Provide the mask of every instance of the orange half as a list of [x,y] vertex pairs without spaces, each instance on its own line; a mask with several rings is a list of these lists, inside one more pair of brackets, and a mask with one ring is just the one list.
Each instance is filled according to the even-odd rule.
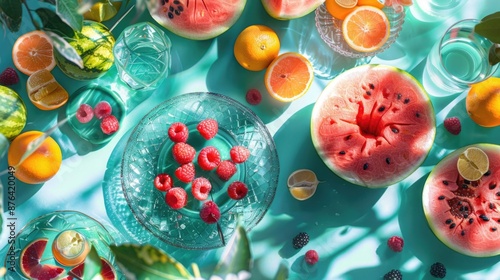
[[265,73],[265,85],[270,95],[277,100],[284,102],[291,102],[301,97],[307,92],[313,81],[314,77],[314,73],[313,68],[308,59],[297,53],[289,52],[280,55],[270,64]]
[[36,30],[24,34],[19,37],[13,45],[12,54],[13,63],[19,71],[29,76],[30,75],[39,70],[44,69],[50,71],[55,67],[56,63],[53,54],[53,46],[50,37],[43,32]]
[[33,73],[27,80],[27,90],[30,101],[38,108],[42,110],[53,110],[58,108],[64,105],[67,101],[69,97],[68,93],[55,79],[51,72],[45,69],[43,69]]
[[343,36],[347,44],[353,49],[360,52],[372,52],[377,50],[383,46],[389,38],[390,32],[390,24],[388,18],[382,10],[371,6],[359,6],[352,11],[344,20],[342,24],[342,30]]

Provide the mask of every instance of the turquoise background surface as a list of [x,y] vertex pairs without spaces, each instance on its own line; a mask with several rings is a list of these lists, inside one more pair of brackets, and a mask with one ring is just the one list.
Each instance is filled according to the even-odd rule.
[[[316,78],[308,93],[302,98],[289,104],[281,103],[268,96],[263,83],[264,72],[251,72],[243,69],[233,57],[233,45],[237,35],[248,25],[263,24],[272,27],[278,34],[282,44],[280,52],[298,51],[299,30],[308,25],[314,37],[314,12],[303,18],[287,21],[279,21],[268,16],[259,0],[248,0],[243,14],[232,28],[215,39],[203,41],[190,41],[166,31],[172,42],[172,72],[155,91],[143,92],[132,92],[121,86],[114,66],[105,76],[91,82],[105,85],[114,90],[126,99],[126,115],[117,134],[107,143],[96,145],[87,142],[78,137],[66,123],[52,135],[62,148],[64,160],[59,173],[45,184],[29,185],[17,181],[16,204],[16,232],[31,219],[55,210],[74,210],[83,212],[116,229],[124,235],[119,241],[134,239],[138,242],[149,242],[163,248],[186,266],[196,260],[204,271],[211,271],[223,249],[204,251],[188,251],[164,245],[151,236],[134,221],[120,192],[119,165],[124,144],[131,130],[147,112],[164,100],[187,92],[210,91],[227,95],[245,104],[245,92],[251,88],[258,88],[263,94],[263,102],[257,106],[249,106],[265,123],[275,140],[280,161],[280,179],[275,199],[263,219],[249,234],[254,258],[253,279],[271,279],[275,274],[281,261],[285,261],[290,268],[290,279],[379,279],[391,269],[401,269],[405,279],[433,279],[428,272],[431,264],[437,261],[443,262],[448,268],[447,279],[498,279],[500,274],[500,257],[472,258],[455,253],[440,242],[429,229],[421,208],[421,191],[427,175],[438,161],[454,149],[473,143],[486,142],[499,144],[500,128],[481,128],[467,117],[464,100],[465,92],[453,96],[437,97],[434,89],[427,87],[436,112],[437,133],[431,153],[422,166],[402,182],[384,189],[371,190],[349,184],[332,173],[322,162],[312,145],[309,128],[310,116],[314,102],[329,80]],[[469,0],[460,10],[445,20],[434,22],[423,22],[416,20],[408,9],[403,29],[394,45],[374,58],[371,62],[396,66],[409,72],[426,85],[422,77],[426,57],[431,47],[451,24],[464,18],[480,18],[494,11],[500,11],[500,0]],[[26,94],[26,75],[20,74],[21,82],[12,87],[26,102],[28,110],[28,122],[24,130],[45,130],[56,124],[64,114],[65,107],[54,111],[41,111],[32,105]],[[307,201],[296,201],[288,192],[286,182],[288,175],[299,168],[307,168],[315,171],[321,183],[315,195]],[[18,33],[6,32],[0,35],[0,70],[12,66],[11,47],[19,35],[34,29],[26,20]],[[76,81],[68,78],[56,67],[52,72],[60,84],[71,94],[90,82]],[[452,136],[442,126],[443,119],[449,116],[457,116],[462,119],[463,131],[459,136]],[[112,32],[116,38],[126,25],[139,21],[154,21],[147,12],[137,16],[133,10]],[[401,235],[405,241],[404,251],[396,254],[388,250],[385,242],[391,235]],[[302,250],[294,250],[290,241],[300,231],[307,231],[312,239]],[[321,259],[315,266],[309,267],[304,264],[303,255],[309,249],[316,249]],[[0,249],[6,245],[8,234],[4,227],[0,240]],[[5,157],[0,163],[0,170],[5,170],[7,165]],[[1,182],[5,189],[7,177],[2,175]],[[117,20],[105,22],[109,28]]]

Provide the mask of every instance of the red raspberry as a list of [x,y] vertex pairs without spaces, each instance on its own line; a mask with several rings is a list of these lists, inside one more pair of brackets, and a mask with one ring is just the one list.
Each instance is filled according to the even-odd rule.
[[221,160],[220,154],[218,150],[215,147],[211,146],[207,146],[202,149],[198,155],[198,164],[200,168],[206,171],[210,171],[218,166]]
[[14,68],[8,67],[0,74],[0,85],[7,86],[13,85],[18,83],[19,81],[19,77]]
[[109,135],[115,133],[119,128],[119,123],[116,117],[112,115],[109,115],[105,117],[101,120],[100,128],[101,127],[102,132]]
[[404,244],[404,240],[401,237],[397,236],[393,236],[389,238],[387,242],[388,247],[395,252],[401,252],[403,249]]
[[216,173],[219,177],[220,179],[224,181],[228,181],[236,172],[236,167],[234,163],[228,160],[223,160],[225,161],[221,161],[219,165],[217,166]]
[[231,148],[230,153],[231,160],[235,163],[241,163],[245,162],[248,158],[250,154],[250,151],[246,148],[242,146],[235,146]]
[[262,95],[259,90],[253,88],[248,90],[245,97],[246,97],[246,101],[251,105],[259,105],[262,100]]
[[91,106],[87,104],[81,104],[77,110],[76,115],[77,120],[81,123],[87,123],[91,121],[94,115],[93,110]]
[[189,134],[189,131],[187,127],[184,123],[179,122],[175,122],[169,127],[168,131],[168,135],[170,139],[174,142],[186,142],[188,138]]
[[163,192],[167,191],[172,188],[173,184],[173,181],[170,175],[163,173],[161,173],[157,175],[154,180],[154,185],[156,189]]
[[212,138],[217,134],[218,130],[218,123],[215,119],[207,118],[198,123],[197,128],[202,137],[208,140]]
[[193,180],[191,187],[191,191],[194,197],[198,200],[206,200],[212,188],[210,181],[206,178],[202,177],[198,177]]
[[180,209],[184,207],[187,203],[188,197],[186,192],[183,188],[179,187],[173,187],[167,191],[165,198],[166,203],[172,208],[175,209]]
[[307,264],[313,265],[317,263],[319,259],[319,257],[318,253],[314,250],[308,250],[305,254],[305,260]]
[[94,110],[94,114],[98,119],[102,119],[107,116],[111,115],[112,111],[112,108],[110,104],[106,101],[101,101],[95,106]]
[[184,164],[192,162],[196,154],[196,150],[190,145],[186,143],[182,142],[177,142],[179,143],[174,144],[172,151],[175,161],[179,163],[180,164]]
[[217,222],[220,218],[220,212],[219,208],[215,202],[211,201],[206,201],[202,206],[200,210],[200,218],[205,222],[209,224],[212,224]]
[[460,119],[459,119],[456,117],[449,117],[444,120],[444,126],[448,132],[449,132],[454,135],[458,135],[461,131],[461,124]]
[[189,162],[191,163],[184,164],[178,167],[175,171],[175,176],[181,181],[185,183],[189,183],[189,182],[193,181],[195,174],[195,168],[193,164],[194,163]]
[[227,190],[228,194],[228,195],[231,199],[238,200],[242,199],[243,198],[247,195],[248,191],[248,188],[245,183],[244,183],[240,181],[233,181],[229,186]]

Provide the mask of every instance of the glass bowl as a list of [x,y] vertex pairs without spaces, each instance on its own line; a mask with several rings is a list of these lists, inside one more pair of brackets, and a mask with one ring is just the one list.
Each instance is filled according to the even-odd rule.
[[[279,163],[273,139],[262,121],[250,110],[238,102],[224,95],[206,92],[184,93],[162,103],[145,115],[132,132],[123,152],[121,175],[124,196],[137,221],[159,239],[170,245],[187,249],[209,249],[224,246],[226,240],[232,235],[239,220],[248,231],[259,222],[272,202],[277,186],[279,171]],[[174,143],[168,138],[168,127],[175,122],[183,122],[189,129],[190,133],[187,142],[198,151],[205,146],[215,146],[220,152],[222,160],[230,158],[229,151],[232,146],[240,145],[249,149],[251,153],[247,161],[237,165],[237,171],[228,182],[220,180],[214,171],[206,171],[196,168],[196,177],[202,176],[208,178],[213,186],[208,199],[216,202],[220,209],[221,217],[217,224],[206,224],[199,216],[199,210],[203,202],[195,199],[191,194],[190,185],[179,181],[174,174],[174,170],[179,166],[173,159],[171,150]],[[174,186],[185,188],[188,195],[188,204],[179,210],[174,210],[165,203],[165,193],[154,188],[153,181],[158,173],[166,173],[173,177]],[[216,119],[220,127],[217,136],[209,140],[202,139],[195,127],[202,119],[211,118]],[[227,188],[230,183],[237,180],[246,183],[249,190],[247,196],[239,201],[228,198]],[[195,157],[194,165],[197,166]]]
[[336,52],[344,56],[352,58],[360,58],[373,56],[386,50],[395,42],[402,28],[405,17],[405,11],[403,8],[401,12],[397,12],[391,7],[385,7],[382,9],[389,19],[390,25],[390,34],[388,39],[382,47],[372,52],[360,52],[352,49],[345,41],[342,34],[342,25],[343,21],[332,17],[326,8],[325,4],[321,4],[315,11],[315,17],[316,27],[321,37],[326,44]]

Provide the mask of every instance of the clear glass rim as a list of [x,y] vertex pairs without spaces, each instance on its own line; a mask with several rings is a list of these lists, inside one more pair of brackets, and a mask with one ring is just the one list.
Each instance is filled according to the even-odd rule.
[[[149,22],[140,22],[133,25],[129,26],[124,29],[120,35],[123,39],[123,41],[125,45],[128,49],[131,49],[128,41],[130,36],[126,36],[126,33],[131,29],[140,26],[146,25],[150,27],[155,30],[158,34],[163,44],[162,43],[162,48],[155,52],[150,52],[157,54],[170,51],[171,45],[171,41],[170,39],[165,32],[155,25]],[[135,51],[131,51],[134,52],[135,54]]]

